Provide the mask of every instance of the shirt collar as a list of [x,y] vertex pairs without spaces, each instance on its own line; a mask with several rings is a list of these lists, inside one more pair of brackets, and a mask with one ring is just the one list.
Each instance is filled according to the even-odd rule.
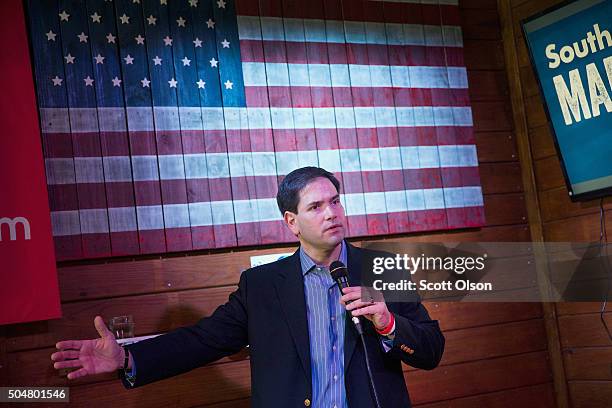
[[[302,271],[302,275],[306,275],[310,270],[317,266],[317,265],[308,254],[304,251],[302,246],[300,246],[299,253]],[[338,260],[345,265],[347,264],[347,256],[346,245],[344,240],[342,240],[341,245],[341,249]]]

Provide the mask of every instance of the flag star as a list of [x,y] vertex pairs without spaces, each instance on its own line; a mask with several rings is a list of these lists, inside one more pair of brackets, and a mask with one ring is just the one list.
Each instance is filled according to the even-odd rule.
[[201,79],[200,79],[195,83],[197,84],[199,89],[204,89],[205,87],[206,82]]
[[224,84],[225,85],[225,89],[233,89],[233,83],[231,81],[227,80]]
[[230,46],[230,42],[225,39],[221,42],[223,48],[229,48]]
[[209,61],[211,66],[212,67],[218,67],[218,62],[214,57]]
[[63,79],[59,77],[56,75],[55,77],[51,79],[53,83],[53,86],[61,86],[62,84]]
[[148,24],[151,25],[156,25],[156,22],[157,18],[152,15],[150,15],[147,19]]
[[83,42],[87,43],[88,36],[83,32],[80,34],[76,36],[79,38],[79,42]]
[[95,58],[94,56],[94,58],[96,62],[96,64],[102,64],[105,62],[103,62],[105,58],[105,57],[100,55],[99,53]]
[[150,87],[150,80],[149,80],[145,77],[144,79],[140,81],[142,84],[143,89],[145,87]]
[[168,81],[170,88],[176,88],[177,84],[177,82],[174,78],[170,78],[172,79]]
[[128,54],[124,59],[126,64],[133,64],[134,58],[132,57]]
[[138,44],[143,45],[145,40],[144,36],[143,38],[139,33],[138,35],[135,39],[137,43]]
[[64,57],[66,61],[66,64],[73,64],[75,60],[75,57],[71,56],[71,54],[69,53]]
[[60,21],[68,21],[70,16],[65,10],[60,13],[59,12]]
[[46,33],[47,39],[49,41],[55,41],[57,33],[56,35],[51,29],[50,31]]
[[122,24],[129,24],[129,18],[131,18],[124,13],[120,18]]
[[85,79],[84,77],[85,86],[93,86],[93,84],[94,80],[88,75]]
[[214,29],[215,22],[210,18],[209,18],[206,23],[207,24],[207,28],[212,29]]
[[109,34],[106,37],[106,38],[109,44],[110,43],[115,43],[115,41],[116,37],[111,33],[107,33]]
[[195,47],[202,47],[202,40],[200,40],[200,39],[196,37],[194,41],[193,42]]
[[191,7],[197,7],[198,0],[189,0],[189,3]]
[[173,40],[168,36],[167,36],[162,40],[164,41],[164,45],[167,46],[172,46],[172,42]]
[[112,81],[114,87],[119,87],[122,81],[123,80],[119,79],[116,75],[111,81]]
[[101,16],[96,13],[98,12],[96,12],[90,16],[92,20],[92,22],[101,23]]
[[154,63],[154,65],[162,65],[162,59],[158,56],[154,56],[156,57],[152,59]]
[[183,17],[179,16],[179,17],[176,21],[178,26],[181,27],[185,27],[186,20]]
[[181,61],[183,62],[183,66],[190,66],[190,64],[191,60],[190,60],[186,57],[184,57]]
[[217,3],[218,7],[221,8],[225,9],[226,3],[224,0],[218,0]]

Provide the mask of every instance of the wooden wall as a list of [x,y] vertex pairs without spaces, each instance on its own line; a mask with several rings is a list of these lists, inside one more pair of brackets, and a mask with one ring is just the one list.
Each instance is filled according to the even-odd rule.
[[[599,200],[573,204],[568,195],[538,86],[530,61],[520,25],[521,20],[560,2],[559,0],[540,0],[536,1],[510,0],[509,10],[516,51],[516,58],[520,79],[520,86],[510,90],[519,97],[524,113],[525,132],[531,151],[531,159],[523,164],[532,167],[535,178],[535,187],[541,222],[542,238],[547,241],[598,241],[600,236],[600,223]],[[569,406],[576,408],[598,408],[609,407],[612,403],[612,345],[600,320],[601,303],[558,303],[555,307],[563,365],[569,397]],[[612,201],[608,197],[604,202],[607,231],[611,235],[612,215],[609,210],[612,206]],[[609,327],[612,327],[612,308],[608,307],[604,317]]]
[[[248,357],[244,352],[187,374],[131,391],[125,390],[112,374],[68,382],[54,370],[49,357],[57,340],[71,338],[90,338],[96,335],[92,321],[96,314],[108,317],[129,313],[134,314],[137,336],[158,333],[195,322],[198,318],[209,314],[226,299],[237,283],[240,271],[249,266],[249,257],[255,254],[278,252],[291,249],[277,247],[264,250],[245,250],[149,259],[135,259],[60,266],[59,275],[64,315],[63,319],[0,328],[0,383],[16,385],[70,385],[72,406],[87,406],[113,403],[125,406],[198,406],[232,408],[249,406],[250,378]],[[431,372],[405,367],[405,375],[414,405],[422,407],[555,407],[541,304],[531,303],[442,303],[426,303],[433,318],[439,320],[448,341],[441,366]],[[394,238],[403,241],[528,241],[530,237],[520,168],[515,140],[496,0],[467,0],[460,2],[467,64],[487,222],[483,229]],[[567,322],[571,326],[574,310],[568,310]]]

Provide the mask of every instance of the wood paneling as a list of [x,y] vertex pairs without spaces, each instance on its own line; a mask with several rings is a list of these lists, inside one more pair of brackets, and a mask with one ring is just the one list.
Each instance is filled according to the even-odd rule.
[[459,7],[461,10],[461,14],[463,14],[465,10],[473,9],[486,10],[497,10],[497,4],[496,0],[463,0],[459,2]]
[[[251,255],[267,253],[294,252],[295,245],[288,244],[262,249],[247,248],[233,251],[203,251],[160,258],[145,257],[62,264],[58,270],[64,317],[55,321],[30,323],[6,328],[3,372],[10,372],[12,382],[35,382],[39,385],[71,385],[71,406],[120,404],[124,406],[241,408],[249,406],[250,376],[248,354],[241,353],[183,375],[135,390],[126,391],[112,374],[69,382],[53,369],[50,357],[55,341],[67,338],[88,338],[94,336],[93,318],[97,313],[105,317],[129,313],[134,314],[137,335],[159,333],[184,325],[192,324],[224,302],[237,283],[241,271],[249,267]],[[413,402],[428,407],[464,407],[553,406],[551,376],[547,358],[542,305],[533,303],[473,303],[425,302],[433,319],[438,319],[446,335],[446,352],[439,368],[430,372],[403,367]],[[530,241],[530,233],[526,218],[525,199],[515,137],[496,2],[492,0],[467,0],[460,3],[466,62],[472,103],[474,127],[484,198],[487,226],[482,228],[374,238],[402,242],[478,241]]]
[[498,12],[494,9],[465,9],[461,14],[462,23],[464,28],[463,33],[464,40],[501,40]]
[[566,315],[570,315],[600,312],[602,304],[598,302],[558,302],[556,306],[559,316]]
[[531,385],[523,387],[459,398],[441,402],[415,405],[416,407],[423,408],[472,408],[476,407],[497,408],[514,408],[518,407],[525,408],[532,408],[553,407],[555,403],[553,394],[554,390],[551,383],[544,383],[546,384]]
[[93,319],[97,314],[108,317],[122,315],[129,311],[134,316],[135,326],[135,335],[140,336],[165,332],[173,328],[194,323],[201,317],[210,315],[219,305],[226,302],[229,295],[235,287],[225,287],[188,290],[147,295],[137,295],[106,299],[71,303],[63,305],[63,312],[66,318],[46,322],[47,326],[43,332],[24,330],[13,330],[7,340],[7,349],[11,351],[47,347],[51,346],[61,339],[84,339],[97,337],[93,323]]
[[421,370],[406,372],[405,377],[412,396],[412,401],[416,404],[457,398],[524,386],[548,382],[552,379],[546,358],[546,352],[534,352],[513,356],[481,360],[448,366],[438,371],[425,371]]
[[467,72],[468,76],[469,91],[470,99],[475,102],[486,101],[495,101],[504,100],[508,95],[507,81],[506,81],[504,71],[485,71],[471,70]]
[[527,216],[524,199],[524,195],[521,193],[512,193],[508,194],[498,194],[485,196],[485,213],[488,225],[497,225],[518,224],[526,222]]
[[[504,67],[504,56],[501,41],[491,40],[470,40],[464,42],[464,48],[465,60],[467,68],[471,70],[502,70]],[[486,50],[486,58],[483,58],[483,50]]]
[[593,347],[591,348],[582,347],[578,348],[569,348],[564,350],[564,362],[568,380],[603,380],[612,381],[612,347]]
[[[582,202],[572,202],[565,187],[560,187],[549,190],[543,191],[539,194],[541,205],[542,217],[545,222],[560,220],[564,220],[568,218],[595,213],[599,215],[600,207],[598,200]],[[607,211],[612,208],[612,199],[608,197],[604,201],[604,209]]]
[[538,191],[543,191],[558,187],[565,186],[565,183],[559,159],[556,155],[534,161],[534,165]]
[[612,386],[610,385],[610,381],[573,381],[569,383],[570,395],[573,408],[602,408],[609,407],[612,400]]
[[58,269],[61,298],[63,302],[95,298],[178,290],[237,284],[240,272],[250,267],[250,256],[275,253],[294,252],[296,247],[291,245],[271,249],[249,250],[237,250],[229,252],[145,260],[132,260],[98,264],[63,266]]
[[[573,217],[552,221],[544,225],[544,233],[547,241],[576,241],[580,242],[591,241],[598,241],[600,237],[600,213],[589,214]],[[612,219],[612,213],[606,212],[605,214],[607,226],[611,225]]]
[[543,105],[542,100],[539,94],[534,95],[529,97],[526,97],[524,101],[526,110],[528,127],[531,129],[537,127],[547,125],[548,119]]
[[511,132],[477,132],[475,135],[479,163],[498,162],[513,161],[517,160],[517,153],[515,140]]
[[517,162],[509,162],[507,163],[497,163],[493,164],[489,163],[484,163],[480,165],[480,173],[482,180],[482,188],[484,194],[504,193],[513,192],[519,192],[523,190],[520,172],[520,164]]
[[[553,388],[551,383],[540,384],[481,394],[439,402],[412,405],[416,408],[466,408],[483,407],[490,408],[535,408],[550,407],[554,406]],[[205,406],[208,408],[249,408],[250,399],[239,400]]]
[[506,102],[501,102],[490,101],[486,102],[472,102],[472,107],[474,124],[474,128],[476,132],[485,131],[508,131],[512,129],[510,108]]
[[120,382],[116,380],[74,387],[70,388],[70,405],[76,407],[91,407],[94,400],[97,406],[109,406],[118,404],[129,407],[154,407],[185,406],[202,405],[248,397],[250,393],[250,371],[248,361],[208,366],[154,384],[150,384],[133,390],[126,390]]
[[536,95],[540,95],[540,89],[533,69],[530,63],[528,66],[524,66],[519,69],[521,82],[523,91],[523,95],[526,97],[531,97]]
[[[561,336],[561,343],[564,348],[573,347],[605,346],[610,347],[610,340],[607,335],[599,313],[592,314],[561,316],[559,318],[559,325]],[[612,328],[612,311],[604,313],[604,319],[608,326]]]
[[478,360],[529,352],[546,350],[546,337],[541,319],[522,321],[449,331],[445,332],[446,341],[445,352],[441,364],[443,366]]
[[536,159],[541,159],[558,154],[554,145],[553,137],[549,125],[548,124],[533,128],[529,132],[533,158]]
[[426,304],[431,317],[438,320],[443,331],[472,328],[490,325],[497,323],[505,323],[536,319],[542,317],[542,309],[541,304],[533,303],[490,303],[468,302],[432,302]]
[[250,402],[250,398],[245,398],[247,399],[241,399],[214,404],[206,405],[198,405],[195,407],[204,407],[204,406],[208,408],[250,408],[251,406]]

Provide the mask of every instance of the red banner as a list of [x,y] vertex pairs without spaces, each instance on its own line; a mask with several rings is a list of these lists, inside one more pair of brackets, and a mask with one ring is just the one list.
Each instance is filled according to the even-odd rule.
[[2,70],[0,77],[0,174],[0,325],[14,323],[57,318],[61,317],[59,294],[45,177],[33,79],[22,2],[17,0],[0,2],[0,36],[8,45],[0,55]]

